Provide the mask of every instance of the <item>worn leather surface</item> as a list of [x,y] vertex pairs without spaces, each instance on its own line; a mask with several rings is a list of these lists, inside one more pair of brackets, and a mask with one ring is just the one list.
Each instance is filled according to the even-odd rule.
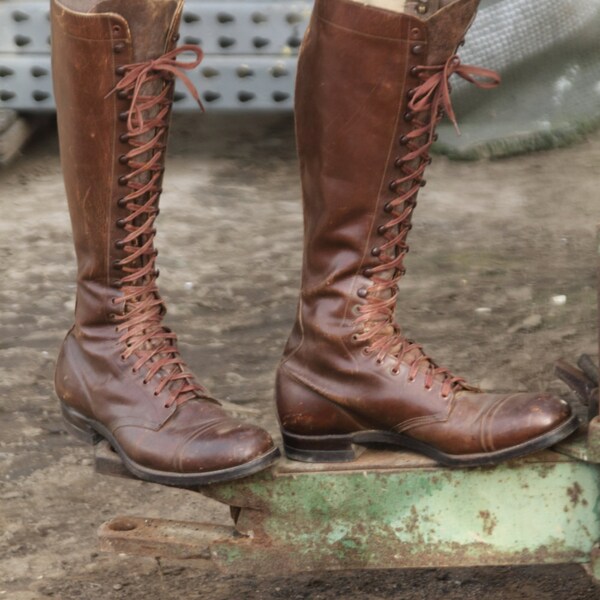
[[357,308],[366,302],[357,292],[371,283],[364,270],[380,264],[371,250],[382,242],[378,229],[391,219],[383,207],[395,197],[388,185],[398,174],[393,162],[408,151],[398,141],[412,126],[405,118],[410,90],[420,82],[411,72],[412,66],[444,64],[458,47],[475,15],[478,0],[454,0],[426,19],[362,5],[348,0],[318,0],[299,58],[296,94],[296,122],[305,218],[305,235],[302,283],[297,318],[277,374],[276,401],[282,429],[300,435],[344,434],[369,429],[400,431],[454,455],[488,452],[518,445],[559,426],[570,417],[570,407],[563,401],[544,394],[488,394],[460,387],[444,397],[439,377],[428,390],[421,370],[413,381],[409,380],[410,360],[405,360],[395,372],[396,359],[390,355],[381,360],[374,353],[368,354],[368,342],[355,340]]
[[116,202],[124,194],[118,178],[128,172],[128,166],[118,160],[129,148],[119,137],[128,130],[119,114],[128,109],[128,100],[110,93],[120,78],[116,71],[119,66],[156,58],[173,49],[183,2],[172,0],[129,0],[125,2],[114,0],[52,0],[52,52],[54,85],[58,117],[61,158],[77,256],[77,299],[74,324],[62,346],[56,368],[56,391],[63,403],[108,428],[129,457],[143,466],[160,471],[190,473],[219,470],[240,465],[268,452],[274,447],[266,431],[231,418],[212,398],[201,396],[167,407],[170,390],[166,388],[156,395],[156,380],[144,384],[145,369],[134,372],[135,355],[123,361],[121,335],[116,331],[114,314],[126,310],[125,305],[112,302],[122,294],[115,283],[123,274],[113,266],[124,254],[114,243],[124,235],[116,221],[129,213]]

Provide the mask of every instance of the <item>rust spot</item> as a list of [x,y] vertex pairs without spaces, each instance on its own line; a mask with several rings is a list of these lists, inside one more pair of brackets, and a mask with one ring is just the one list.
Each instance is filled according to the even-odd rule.
[[486,535],[491,536],[497,524],[497,520],[489,511],[485,510],[486,511],[480,511],[479,515],[483,522],[483,530]]
[[[579,503],[581,499],[581,495],[583,492],[583,490],[579,484],[575,482],[572,487],[567,488],[567,493],[573,506],[576,507]],[[587,502],[583,498],[583,502]]]

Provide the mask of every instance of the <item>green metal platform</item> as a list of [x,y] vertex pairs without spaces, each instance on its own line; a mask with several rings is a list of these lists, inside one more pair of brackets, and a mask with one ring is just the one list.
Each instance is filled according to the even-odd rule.
[[[588,564],[593,577],[600,579],[600,470],[598,451],[600,419],[595,418],[585,430],[554,451],[547,451],[493,468],[447,469],[417,454],[370,449],[355,462],[330,465],[301,463],[284,460],[267,472],[238,481],[190,490],[190,494],[200,493],[230,506],[234,524],[191,523],[118,516],[100,527],[101,549],[122,553],[203,561],[225,572],[264,574],[331,570],[576,563]],[[98,472],[127,476],[114,453],[105,444],[97,449],[96,462]]]

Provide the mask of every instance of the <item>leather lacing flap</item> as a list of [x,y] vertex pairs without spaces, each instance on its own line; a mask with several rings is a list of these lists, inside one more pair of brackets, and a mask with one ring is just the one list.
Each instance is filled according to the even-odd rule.
[[442,396],[448,396],[453,391],[459,389],[476,389],[466,383],[463,378],[454,376],[447,368],[437,366],[433,360],[424,353],[421,346],[403,337],[394,316],[397,299],[399,280],[405,272],[403,262],[408,251],[407,236],[411,227],[410,220],[416,204],[417,193],[424,184],[423,174],[427,166],[431,163],[430,150],[436,139],[435,129],[445,113],[458,131],[457,120],[451,103],[449,78],[455,74],[481,88],[492,88],[500,83],[500,76],[492,71],[474,66],[462,65],[458,56],[452,55],[444,65],[415,67],[412,72],[423,82],[411,92],[407,117],[412,123],[412,129],[400,139],[400,143],[408,151],[396,160],[395,165],[403,174],[390,183],[390,190],[398,195],[385,205],[385,211],[390,214],[390,220],[378,230],[383,239],[382,244],[373,249],[373,255],[378,257],[380,264],[370,268],[366,274],[372,281],[371,287],[360,289],[359,293],[367,302],[359,307],[360,314],[355,321],[361,331],[354,336],[359,341],[369,341],[370,345],[366,349],[366,353],[376,353],[379,361],[391,355],[397,360],[392,371],[398,374],[402,361],[410,363],[409,381],[414,380],[418,372],[425,369],[425,387],[430,390],[435,380],[442,380]]
[[[114,283],[123,293],[112,301],[117,305],[123,305],[122,313],[114,315],[120,335],[119,342],[123,346],[122,359],[137,358],[133,366],[134,373],[146,368],[143,383],[148,384],[158,377],[154,392],[157,396],[167,389],[171,390],[165,407],[196,397],[212,400],[204,387],[197,383],[178,352],[176,335],[161,323],[166,310],[155,283],[159,273],[155,266],[157,252],[154,248],[155,227],[154,223],[159,212],[158,205],[164,168],[164,156],[175,80],[180,78],[202,109],[198,92],[185,72],[197,68],[203,57],[201,49],[192,45],[184,45],[153,60],[119,67],[120,80],[111,92],[129,102],[129,109],[120,116],[127,121],[127,133],[120,139],[131,148],[119,158],[120,163],[128,165],[129,173],[119,178],[119,184],[128,191],[118,201],[119,207],[127,209],[127,215],[116,223],[126,234],[116,242],[117,248],[123,250],[124,256],[116,261],[113,266],[124,274]],[[196,57],[188,62],[177,61],[178,55],[190,53]]]

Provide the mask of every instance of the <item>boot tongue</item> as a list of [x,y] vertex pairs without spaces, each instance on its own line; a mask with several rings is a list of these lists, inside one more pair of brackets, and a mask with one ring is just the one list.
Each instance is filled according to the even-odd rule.
[[130,29],[134,54],[133,57],[135,62],[142,62],[159,57],[165,53],[167,38],[170,32],[172,23],[178,8],[179,0],[102,0],[96,5],[94,12],[100,13],[113,12],[122,16],[127,22]]
[[426,20],[428,30],[429,48],[428,65],[435,65],[445,64],[449,57],[455,53],[458,46],[464,37],[476,15],[479,0],[455,0],[433,13]]

